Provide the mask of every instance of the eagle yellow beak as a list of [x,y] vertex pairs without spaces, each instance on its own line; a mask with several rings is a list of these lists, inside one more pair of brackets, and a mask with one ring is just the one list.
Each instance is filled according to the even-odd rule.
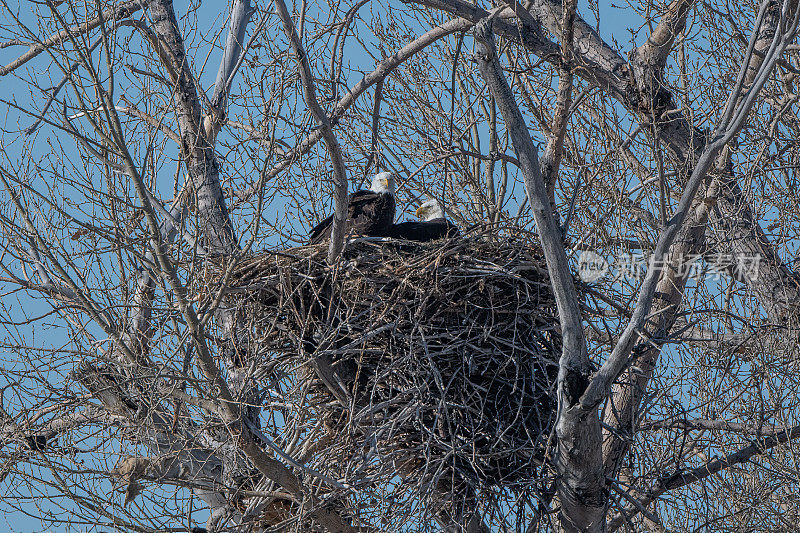
[[387,189],[389,189],[389,179],[387,178],[383,178],[382,181],[383,186]]
[[415,215],[418,217],[416,218],[422,218],[423,215],[426,210],[424,207],[420,207],[415,211]]

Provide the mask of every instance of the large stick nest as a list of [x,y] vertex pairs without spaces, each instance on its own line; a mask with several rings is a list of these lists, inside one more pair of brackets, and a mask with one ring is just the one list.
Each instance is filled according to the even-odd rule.
[[342,261],[333,268],[325,264],[327,246],[309,246],[255,256],[238,265],[230,274],[230,296],[253,323],[252,333],[260,351],[296,370],[299,390],[312,391],[316,406],[333,437],[322,454],[328,454],[327,465],[339,465],[338,479],[357,475],[375,480],[401,477],[404,483],[452,493],[457,488],[466,495],[484,487],[511,488],[528,485],[537,475],[554,421],[554,386],[561,343],[556,309],[544,260],[538,247],[531,239],[472,236],[426,243],[361,238],[348,244]]

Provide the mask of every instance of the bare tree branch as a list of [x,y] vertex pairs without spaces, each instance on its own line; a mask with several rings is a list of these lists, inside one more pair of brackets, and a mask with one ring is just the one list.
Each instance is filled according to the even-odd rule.
[[[647,389],[647,385],[654,372],[662,344],[657,338],[665,338],[674,324],[682,300],[687,278],[685,270],[683,275],[679,274],[680,266],[687,258],[694,257],[703,251],[704,229],[710,214],[714,211],[710,207],[709,198],[717,197],[718,187],[715,180],[704,194],[705,198],[691,211],[691,217],[677,243],[662,263],[655,262],[650,265],[663,265],[661,276],[654,293],[660,296],[655,304],[656,311],[643,327],[639,334],[648,340],[649,345],[644,345],[641,352],[633,354],[629,369],[620,378],[618,384],[614,385],[609,407],[605,414],[605,425],[615,429],[604,437],[603,452],[606,475],[614,477],[619,469],[636,427],[636,414],[639,404]],[[740,70],[740,74],[747,73],[744,85],[749,86],[755,79],[751,62],[765,53],[773,42],[772,38],[768,41],[760,40],[758,48],[763,54],[749,54]],[[740,101],[747,93],[743,93],[728,101]],[[757,27],[753,35],[754,40],[762,30]],[[773,29],[777,23],[777,17],[772,23]],[[762,5],[763,12],[767,3]],[[618,342],[615,350],[621,346]],[[763,66],[758,58],[759,66]]]
[[602,464],[599,450],[600,428],[595,409],[585,409],[577,402],[583,392],[589,370],[589,363],[577,296],[561,238],[560,229],[556,223],[539,164],[537,151],[500,66],[494,42],[491,17],[476,25],[475,36],[478,52],[476,56],[481,73],[503,116],[524,176],[529,201],[544,252],[556,300],[563,337],[562,354],[559,363],[558,390],[558,412],[556,427],[559,443],[556,459],[561,478],[557,486],[561,507],[562,527],[567,531],[601,531],[604,513]]
[[166,0],[150,0],[147,5],[152,18],[152,29],[158,37],[158,42],[165,48],[177,70],[177,83],[172,97],[177,109],[186,163],[196,196],[200,225],[205,230],[209,250],[215,253],[230,253],[237,248],[236,239],[229,217],[219,177],[219,166],[201,123],[201,112],[197,89],[188,66],[182,37],[179,31],[171,3]]
[[563,152],[563,147],[572,99],[573,38],[574,20],[577,7],[577,0],[565,0],[561,24],[561,57],[559,67],[559,82],[557,92],[556,106],[553,114],[550,139],[546,147],[541,161],[542,173],[551,203],[554,203],[554,195],[555,185]]
[[694,3],[694,0],[674,0],[667,7],[658,24],[644,44],[639,47],[632,53],[631,62],[639,92],[642,98],[640,108],[643,113],[649,112],[659,114],[664,110],[668,103],[670,96],[664,85],[663,72],[670,53],[679,34],[684,30],[687,16]]
[[[474,23],[464,20],[454,19],[427,32],[405,46],[389,57],[381,61],[375,69],[349,90],[347,94],[341,98],[332,111],[329,120],[334,123],[341,119],[345,113],[368,88],[387,77],[398,67],[417,53],[435,42],[451,34],[471,28]],[[283,160],[277,165],[261,175],[255,185],[237,194],[238,198],[231,209],[236,209],[241,203],[248,200],[268,182],[287,168],[300,156],[306,154],[323,136],[321,129],[310,134],[292,150],[286,154]]]
[[235,0],[230,10],[230,23],[226,43],[214,86],[214,91],[210,101],[211,109],[206,117],[204,126],[206,136],[212,145],[224,121],[225,112],[227,105],[227,99],[231,84],[242,57],[246,52],[244,48],[244,40],[247,26],[252,15],[257,10],[250,5],[250,0]]
[[[627,508],[622,511],[629,517],[645,508],[666,492],[701,480],[733,466],[749,461],[753,457],[767,453],[771,449],[800,437],[800,426],[793,427],[753,441],[747,446],[722,458],[712,460],[703,465],[687,471],[679,471],[656,480],[651,487],[638,496],[638,505]],[[609,532],[617,529],[623,524],[624,520],[620,514],[611,518],[608,527]]]
[[[666,253],[676,238],[680,229],[688,215],[696,194],[700,187],[705,176],[722,148],[737,134],[754,103],[756,97],[773,69],[785,47],[793,39],[797,24],[796,18],[787,20],[784,33],[775,35],[765,62],[761,66],[756,80],[752,86],[746,90],[741,104],[735,107],[730,103],[738,101],[742,88],[740,82],[730,95],[726,112],[720,119],[711,140],[704,150],[688,181],[676,210],[661,233],[652,257],[651,266],[640,289],[631,319],[609,357],[590,383],[581,401],[585,407],[596,406],[607,398],[613,382],[625,366],[642,327],[648,317]],[[745,72],[750,64],[747,57],[740,71]]]
[[71,35],[78,35],[86,33],[106,22],[110,20],[116,20],[125,18],[142,8],[142,3],[138,0],[130,0],[121,3],[103,12],[97,17],[81,24],[68,28],[62,30],[53,34],[41,41],[31,45],[28,51],[4,67],[0,67],[0,76],[4,76],[12,72],[32,59],[50,47],[56,46],[69,39]]
[[326,113],[321,107],[316,97],[316,92],[310,67],[306,53],[300,41],[290,16],[282,0],[275,0],[275,9],[283,23],[285,32],[293,49],[300,67],[299,71],[307,104],[315,120],[320,123],[322,135],[324,139],[334,171],[334,209],[328,256],[328,263],[333,265],[341,254],[344,247],[344,242],[348,209],[348,184],[345,167],[340,147],[332,128],[331,122]]

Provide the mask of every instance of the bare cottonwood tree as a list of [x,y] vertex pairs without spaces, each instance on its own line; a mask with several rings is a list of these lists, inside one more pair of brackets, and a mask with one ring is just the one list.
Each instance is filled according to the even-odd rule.
[[[624,14],[636,31],[605,41],[609,6],[566,0],[484,3],[450,0],[267,3],[233,0],[228,6],[158,0],[98,1],[2,3],[0,87],[5,119],[0,146],[3,362],[0,402],[0,502],[9,521],[26,515],[63,530],[186,531],[198,526],[213,531],[596,531],[797,530],[800,487],[795,441],[800,435],[798,352],[800,278],[792,262],[800,244],[798,185],[797,1],[630,2]],[[469,516],[441,513],[435,501],[392,490],[407,473],[399,463],[393,480],[341,479],[320,459],[327,429],[302,388],[262,348],[225,290],[229,273],[253,252],[295,247],[326,212],[336,212],[327,261],[335,269],[343,249],[346,194],[379,169],[399,176],[398,205],[405,210],[428,195],[440,199],[463,229],[478,226],[499,238],[534,231],[544,249],[563,337],[557,387],[558,415],[543,478],[553,481],[533,498],[515,493],[475,495]],[[576,288],[574,275],[589,259],[601,269]]]

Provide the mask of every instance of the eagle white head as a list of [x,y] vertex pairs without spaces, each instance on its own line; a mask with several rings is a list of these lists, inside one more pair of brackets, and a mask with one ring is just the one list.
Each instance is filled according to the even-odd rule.
[[390,172],[382,172],[377,174],[373,177],[370,191],[377,193],[387,193],[393,196],[395,193],[395,183],[394,174]]
[[420,206],[416,211],[416,215],[420,220],[429,221],[445,217],[442,207],[436,199],[429,199]]

